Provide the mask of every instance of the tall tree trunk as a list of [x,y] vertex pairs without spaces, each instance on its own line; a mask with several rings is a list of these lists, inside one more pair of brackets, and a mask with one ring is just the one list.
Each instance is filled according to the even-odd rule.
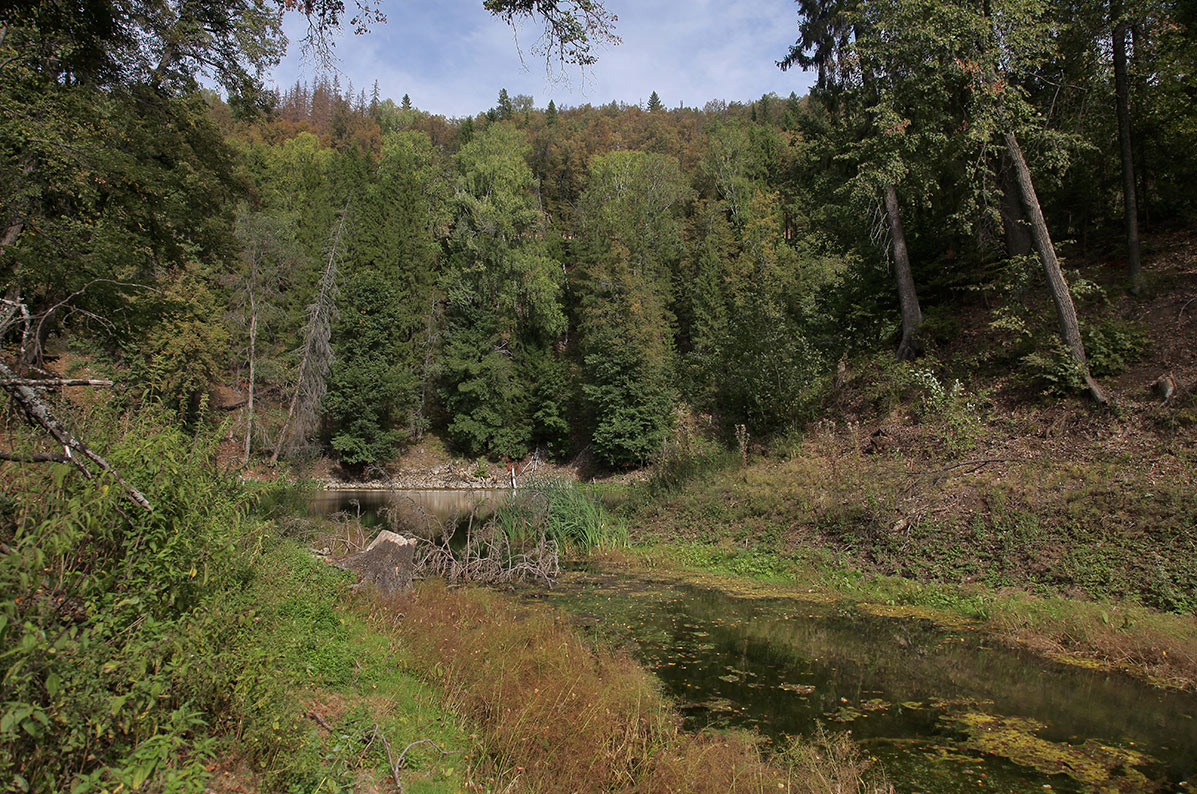
[[247,464],[250,458],[251,450],[254,413],[255,382],[256,348],[256,335],[258,318],[254,288],[252,283],[253,275],[251,275],[250,302],[249,353],[249,378],[246,407],[246,430],[244,448],[244,459]]
[[[1131,292],[1136,295],[1141,291],[1143,279],[1141,265],[1137,199],[1131,136],[1129,86],[1126,51],[1127,25],[1120,19],[1115,19],[1113,34],[1113,57],[1118,128],[1122,168],[1127,247],[1127,276]],[[1114,5],[1114,9],[1120,9],[1120,3]]]
[[1032,243],[1029,228],[1024,218],[1016,180],[1013,175],[1013,167],[1006,156],[1002,165],[1000,178],[1002,195],[1000,209],[1007,256],[1011,258],[1024,256],[1032,252]]
[[[1150,164],[1145,143],[1145,137],[1140,135],[1134,138],[1136,150],[1134,160],[1137,164],[1136,172],[1137,180],[1137,203],[1140,214],[1139,218],[1143,231],[1150,231],[1151,223]],[[1143,75],[1149,73],[1150,65],[1144,62],[1144,53],[1146,45],[1146,37],[1138,23],[1129,26],[1133,50],[1132,57],[1136,67],[1134,74],[1135,82],[1135,89],[1133,93],[1135,118],[1143,118],[1142,106],[1143,98],[1148,96],[1147,82]]]
[[1061,336],[1093,399],[1100,404],[1107,404],[1107,399],[1102,390],[1090,374],[1075,308],[1056,255],[1022,150],[1013,132],[1006,132],[1004,136],[1007,151],[1014,167],[1023,207],[1031,225],[1032,242],[1043,266],[1058,318]]
[[910,262],[902,225],[896,190],[892,182],[885,185],[884,203],[886,220],[891,241],[894,266],[898,289],[902,323],[902,336],[896,354],[898,360],[909,361],[917,357],[923,350],[917,335],[922,324],[922,316],[913,279]]

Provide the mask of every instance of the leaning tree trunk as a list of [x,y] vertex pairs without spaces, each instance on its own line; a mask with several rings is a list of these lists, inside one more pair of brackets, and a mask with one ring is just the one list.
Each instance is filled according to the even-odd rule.
[[1029,227],[1024,220],[1017,182],[1012,174],[1012,168],[1007,155],[1001,169],[1001,196],[1000,211],[1007,256],[1011,258],[1025,256],[1033,250]]
[[1127,25],[1122,20],[1115,20],[1113,35],[1113,57],[1118,128],[1122,170],[1127,242],[1127,275],[1131,293],[1138,294],[1142,288],[1142,276],[1135,177],[1131,135],[1129,89],[1126,50]]
[[886,220],[891,241],[894,266],[898,289],[902,323],[902,336],[896,354],[898,360],[909,361],[917,357],[921,352],[921,344],[918,337],[919,330],[922,324],[922,317],[912,274],[909,256],[904,235],[895,187],[891,182],[885,185],[884,203]]
[[1073,361],[1078,368],[1093,399],[1100,404],[1107,404],[1107,398],[1090,373],[1075,308],[1056,255],[1022,150],[1013,131],[1004,134],[1007,152],[1014,166],[1021,199],[1025,213],[1030,222],[1032,242],[1044,269],[1055,306],[1060,327],[1060,332]]

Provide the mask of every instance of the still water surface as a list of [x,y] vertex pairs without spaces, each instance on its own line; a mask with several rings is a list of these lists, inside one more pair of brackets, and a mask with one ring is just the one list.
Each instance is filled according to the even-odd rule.
[[[943,626],[926,619],[878,614],[887,610],[778,593],[767,586],[699,583],[653,570],[584,566],[565,573],[555,588],[526,593],[566,611],[588,634],[626,647],[658,677],[691,728],[748,728],[778,746],[791,736],[810,735],[818,726],[847,731],[883,764],[899,792],[934,794],[981,792],[1197,792],[1197,693],[1162,692],[1125,675],[1057,663],[999,643],[969,625]],[[491,509],[509,494],[508,490],[447,490],[398,491],[398,500],[440,520]],[[325,491],[317,495],[312,511],[361,510],[363,517],[376,519],[390,494],[376,491]]]
[[[567,573],[557,587],[536,596],[572,613],[586,631],[624,645],[660,678],[667,692],[676,699],[689,727],[742,727],[759,731],[769,742],[782,743],[788,735],[810,735],[820,723],[832,730],[847,730],[883,763],[900,792],[1037,791],[1191,791],[1197,768],[1197,695],[1156,690],[1127,676],[1056,663],[1004,645],[967,626],[943,627],[927,619],[879,616],[857,605],[769,595],[767,586],[735,592],[648,571],[589,567]],[[991,753],[994,732],[1012,725],[1022,730],[1005,736],[1009,752]],[[987,736],[970,736],[967,722],[979,719]],[[1055,768],[1071,774],[1047,774]]]
[[398,508],[404,512],[404,523],[417,532],[422,524],[440,522],[471,514],[485,516],[512,494],[510,489],[446,489],[411,489],[391,490],[369,489],[328,489],[317,491],[311,502],[310,511],[315,514],[333,514],[339,512],[360,515],[364,525],[375,526],[384,521],[384,510]]

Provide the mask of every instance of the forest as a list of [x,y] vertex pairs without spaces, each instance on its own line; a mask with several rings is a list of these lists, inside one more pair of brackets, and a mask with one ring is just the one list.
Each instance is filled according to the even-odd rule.
[[[646,106],[536,107],[533,98],[499,92],[495,106],[470,118],[446,119],[324,76],[275,92],[218,94],[157,70],[121,79],[107,41],[84,42],[72,63],[41,54],[62,31],[7,26],[6,141],[3,271],[8,295],[39,321],[22,363],[34,363],[47,338],[68,333],[118,374],[122,389],[152,396],[188,426],[221,418],[217,384],[239,396],[246,454],[271,460],[330,455],[351,471],[390,460],[403,445],[434,431],[463,455],[520,459],[537,450],[560,458],[588,447],[609,468],[639,467],[659,453],[680,409],[710,415],[726,432],[745,424],[757,438],[798,427],[817,416],[822,391],[843,357],[887,347],[912,360],[943,336],[955,308],[983,296],[991,309],[992,344],[981,357],[1064,394],[1083,386],[1105,401],[1091,374],[1108,374],[1135,335],[1076,313],[1073,297],[1093,282],[1057,259],[1057,245],[1119,258],[1129,290],[1142,289],[1138,225],[1166,229],[1191,219],[1192,40],[1181,8],[1013,4],[1008,8],[882,2],[853,8],[811,3],[801,6],[797,41],[780,65],[819,69],[813,93],[672,108],[654,94]],[[185,53],[236,86],[269,51],[239,51],[229,46]],[[1055,314],[1025,311],[1031,294],[1055,300]]]
[[[818,76],[809,93],[719,99],[691,108],[653,92],[645,104],[564,105],[498,89],[494,106],[451,119],[326,71],[277,89],[265,81],[286,48],[283,15],[306,16],[316,52],[332,30],[388,25],[381,5],[289,0],[0,1],[0,386],[6,394],[0,462],[0,772],[0,791],[204,791],[234,741],[262,791],[349,791],[362,758],[401,778],[385,734],[400,723],[343,715],[356,762],[341,752],[303,688],[368,674],[400,702],[424,703],[454,676],[441,646],[484,648],[493,637],[435,633],[470,614],[495,612],[564,658],[592,651],[483,593],[412,610],[427,635],[406,634],[305,553],[314,543],[280,507],[316,469],[348,482],[385,478],[414,447],[431,439],[453,459],[515,467],[530,460],[585,467],[618,496],[592,514],[662,559],[735,576],[785,576],[843,596],[958,610],[1008,632],[1188,691],[1197,679],[1197,580],[1191,568],[1197,367],[1192,348],[1197,109],[1197,4],[1167,0],[797,0],[791,49],[760,56]],[[614,3],[485,0],[498,25],[527,19],[546,28],[546,59],[586,69],[618,31]],[[773,756],[744,745],[743,790],[771,790],[783,756],[793,791],[816,791],[824,756],[862,792],[894,790],[866,775],[863,756],[843,744]],[[594,790],[668,790],[716,746],[666,727]],[[533,768],[519,745],[437,734],[486,758],[448,771],[499,790]],[[1015,602],[922,589],[966,585],[1070,601],[1051,616]],[[492,719],[494,708],[463,683],[431,721]],[[647,686],[619,655],[594,664],[629,688]],[[383,635],[410,654],[398,672],[372,643]],[[526,790],[565,790],[533,769]],[[1115,632],[1106,602],[1132,605]],[[316,636],[279,637],[287,620]]]

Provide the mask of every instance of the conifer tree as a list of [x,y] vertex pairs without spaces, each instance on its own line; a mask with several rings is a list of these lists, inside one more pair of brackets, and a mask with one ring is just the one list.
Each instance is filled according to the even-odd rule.
[[651,94],[648,103],[647,108],[649,112],[657,112],[661,110],[663,106],[658,94],[654,89]]
[[412,102],[409,94],[405,93],[402,98],[401,102],[401,106],[403,110],[412,110]]
[[546,109],[545,116],[545,121],[547,126],[553,126],[557,123],[558,113],[556,106],[553,100],[550,100]]
[[330,445],[344,464],[354,466],[383,461],[391,457],[397,444],[420,433],[425,427],[423,375],[430,296],[434,288],[435,232],[443,204],[432,143],[424,133],[411,131],[388,135],[373,180],[358,203],[350,238],[339,320],[332,333],[335,356],[324,406],[331,432]]
[[534,179],[525,159],[528,147],[523,133],[509,125],[492,124],[477,132],[458,154],[449,267],[441,281],[445,302],[442,354],[443,382],[440,394],[449,418],[448,432],[456,444],[468,453],[520,458],[537,442],[561,431],[560,423],[537,424],[536,416],[563,415],[562,408],[545,404],[556,396],[534,389],[533,374],[550,362],[553,347],[566,326],[560,303],[561,265],[546,255],[540,231],[543,220],[533,193]]
[[496,109],[499,120],[508,120],[513,118],[515,110],[514,104],[505,88],[503,88],[499,91]]
[[590,165],[588,186],[582,197],[582,259],[584,267],[580,316],[583,392],[591,417],[594,452],[608,465],[629,466],[648,461],[660,450],[672,421],[673,319],[668,308],[671,301],[671,275],[681,255],[681,237],[676,212],[687,190],[676,160],[663,155],[640,152],[614,152],[596,157]]

